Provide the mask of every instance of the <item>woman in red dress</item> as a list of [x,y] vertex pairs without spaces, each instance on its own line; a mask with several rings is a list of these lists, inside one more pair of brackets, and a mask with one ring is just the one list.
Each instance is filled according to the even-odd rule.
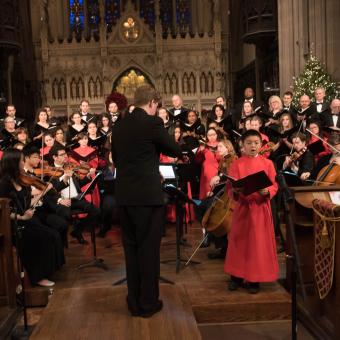
[[206,138],[207,142],[206,145],[201,145],[198,150],[195,157],[195,161],[200,164],[202,164],[201,172],[200,183],[199,199],[201,200],[207,197],[208,194],[211,190],[210,186],[210,182],[213,177],[217,175],[218,171],[219,161],[219,157],[217,153],[217,143],[218,145],[217,136],[217,131],[213,128],[209,128],[207,131]]

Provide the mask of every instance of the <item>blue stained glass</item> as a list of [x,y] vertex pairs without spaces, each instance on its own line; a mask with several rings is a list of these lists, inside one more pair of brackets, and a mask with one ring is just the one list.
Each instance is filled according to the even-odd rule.
[[156,18],[155,11],[155,0],[140,0],[140,15],[144,20],[146,24],[148,24],[151,29],[154,30],[155,26],[155,16]]
[[120,0],[105,0],[105,21],[107,25],[109,30],[111,30],[113,25],[115,25],[120,17],[121,15],[121,13]]
[[69,0],[70,14],[70,22],[71,30],[76,32],[79,33],[84,29],[84,0]]

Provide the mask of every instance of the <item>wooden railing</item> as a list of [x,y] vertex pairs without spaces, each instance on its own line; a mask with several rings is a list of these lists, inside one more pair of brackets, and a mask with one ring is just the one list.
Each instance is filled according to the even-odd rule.
[[0,199],[0,306],[4,306],[15,307],[16,303],[16,284],[14,267],[13,262],[13,246],[11,228],[10,218],[9,201],[6,199]]

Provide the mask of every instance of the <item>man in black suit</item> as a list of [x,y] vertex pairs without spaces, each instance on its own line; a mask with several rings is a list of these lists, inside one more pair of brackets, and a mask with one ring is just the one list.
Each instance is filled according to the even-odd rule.
[[299,108],[297,116],[297,120],[299,124],[303,123],[303,131],[305,130],[306,126],[311,121],[316,120],[320,121],[320,116],[318,112],[316,111],[316,107],[312,105],[311,100],[309,96],[305,94],[303,94],[299,99]]
[[112,155],[117,173],[115,186],[117,203],[120,211],[120,219],[122,230],[122,238],[125,254],[128,290],[127,302],[130,311],[133,316],[149,317],[162,309],[162,303],[159,299],[160,247],[162,225],[164,221],[163,193],[161,186],[161,177],[159,171],[159,153],[174,157],[182,158],[181,150],[165,129],[162,119],[156,116],[157,106],[161,99],[157,91],[149,86],[141,86],[136,91],[134,101],[136,108],[128,115],[114,126],[112,132]]
[[83,99],[80,104],[80,113],[82,121],[86,123],[87,124],[91,121],[97,122],[96,121],[96,115],[92,114],[88,111],[90,111],[89,101]]
[[321,87],[317,87],[314,92],[315,101],[313,104],[313,105],[318,113],[323,113],[329,110],[330,104],[325,100],[326,94],[325,89]]
[[189,111],[187,108],[183,107],[183,101],[181,97],[177,94],[175,94],[172,98],[172,102],[173,106],[169,111],[171,116],[171,120],[175,122],[179,121],[183,123],[186,121],[188,112]]
[[262,102],[255,99],[255,95],[254,91],[251,87],[247,87],[244,91],[244,100],[236,104],[235,107],[234,111],[232,111],[232,120],[234,128],[234,129],[238,130],[238,124],[241,119],[242,115],[243,104],[246,102],[250,102],[254,111],[257,112],[263,104]]
[[[81,211],[87,214],[87,216],[81,220],[79,224],[73,226],[73,231],[71,232],[71,236],[75,237],[81,245],[82,244],[86,243],[82,235],[82,230],[85,226],[91,229],[98,225],[100,221],[100,210],[91,203],[87,202],[84,198],[80,199],[77,198],[81,192],[81,188],[92,181],[91,175],[95,173],[95,169],[90,169],[89,174],[82,179],[76,178],[78,177],[74,175],[72,170],[64,170],[64,175],[59,178],[59,181],[67,184],[60,187],[57,185],[58,179],[52,181],[53,186],[59,191],[60,189],[60,198],[56,201],[63,209],[57,209],[56,211],[58,215],[60,215],[67,220],[71,220],[71,215],[76,211]],[[56,144],[50,149],[50,154],[53,159],[53,166],[56,168],[62,168],[67,161],[66,149],[61,145]],[[66,213],[64,207],[68,208]]]
[[285,113],[285,112],[290,113],[291,116],[294,121],[298,120],[297,119],[297,110],[294,106],[292,102],[293,100],[293,93],[290,91],[286,91],[283,95],[282,99],[283,105],[283,107],[282,112]]
[[340,129],[340,121],[339,117],[340,107],[340,100],[338,99],[333,99],[330,105],[330,109],[325,111],[321,113],[321,119],[325,127],[332,128],[336,131],[336,128]]
[[2,118],[0,122],[1,123],[1,127],[5,126],[4,125],[4,119],[7,117],[10,117],[14,119],[15,124],[15,128],[22,127],[24,126],[25,119],[17,117],[16,116],[16,109],[14,105],[12,104],[8,104],[6,108],[6,116],[3,120]]

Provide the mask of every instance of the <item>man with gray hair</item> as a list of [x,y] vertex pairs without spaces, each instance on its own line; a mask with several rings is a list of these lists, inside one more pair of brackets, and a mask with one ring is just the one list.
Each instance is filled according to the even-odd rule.
[[189,111],[187,108],[183,107],[183,99],[177,94],[175,94],[172,98],[172,104],[173,106],[169,111],[171,115],[171,119],[175,122],[179,121],[183,123],[186,121],[188,112]]
[[317,87],[314,92],[315,101],[313,104],[315,107],[318,113],[322,113],[328,110],[329,110],[330,103],[325,100],[326,94],[326,92],[324,88],[322,87]]

